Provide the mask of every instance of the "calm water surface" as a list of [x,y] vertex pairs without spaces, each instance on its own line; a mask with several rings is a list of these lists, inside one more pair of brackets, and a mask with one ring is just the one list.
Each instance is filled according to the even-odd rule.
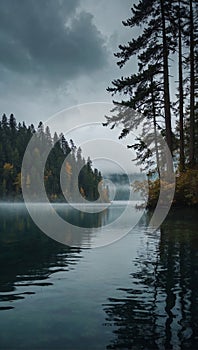
[[[145,227],[149,219],[148,214],[144,213],[139,223],[130,233],[120,240],[108,246],[92,249],[70,248],[54,241],[41,232],[35,225],[23,205],[0,205],[0,349],[76,349],[96,350],[101,349],[198,349],[198,217],[196,210],[172,210],[160,229],[153,234]],[[90,216],[73,213],[62,207],[58,208],[61,215],[83,226],[96,227],[113,221],[117,215],[123,211],[123,205],[116,203],[103,214],[97,212],[90,221]],[[129,219],[140,214],[132,204]]]

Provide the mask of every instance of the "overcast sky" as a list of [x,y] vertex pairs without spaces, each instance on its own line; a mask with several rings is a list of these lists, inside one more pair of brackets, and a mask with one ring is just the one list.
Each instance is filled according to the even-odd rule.
[[82,103],[93,102],[112,102],[112,97],[106,91],[112,80],[126,74],[132,73],[135,69],[133,62],[129,62],[122,71],[116,66],[116,60],[113,53],[118,51],[118,45],[131,39],[135,33],[122,25],[122,21],[130,17],[130,9],[135,0],[18,0],[0,0],[0,46],[1,50],[0,59],[0,112],[9,115],[13,112],[18,120],[25,120],[27,124],[32,123],[36,126],[40,120],[45,121],[60,110]]
[[[49,116],[62,109],[80,103],[98,101],[111,101],[111,96],[105,91],[112,79],[116,78],[123,74],[117,66],[113,54],[117,49],[119,44],[125,42],[132,37],[131,31],[123,26],[121,22],[130,16],[130,10],[133,0],[103,0],[97,1],[91,0],[0,0],[0,45],[1,49],[0,60],[0,103],[1,113],[14,113],[17,119],[32,121],[47,120]],[[132,68],[129,63],[125,71],[131,72]]]

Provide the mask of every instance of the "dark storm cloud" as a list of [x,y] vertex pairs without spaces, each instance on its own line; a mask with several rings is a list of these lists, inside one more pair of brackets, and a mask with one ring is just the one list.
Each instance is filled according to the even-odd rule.
[[105,66],[107,53],[102,36],[93,23],[91,14],[84,12],[76,13],[79,4],[79,0],[0,0],[0,49],[1,47],[0,62],[1,68],[18,73],[24,73],[39,76],[43,79],[60,81],[69,79],[81,74],[86,74]]

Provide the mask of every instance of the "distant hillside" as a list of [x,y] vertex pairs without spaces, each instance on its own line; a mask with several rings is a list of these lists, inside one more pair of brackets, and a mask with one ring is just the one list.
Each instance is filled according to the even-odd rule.
[[[126,175],[128,174],[116,174],[114,173],[110,174],[104,174],[104,178],[109,180],[112,181],[116,188],[116,192],[114,200],[128,200],[130,195],[130,190],[132,190],[131,185],[133,183],[136,181],[142,181],[146,178],[145,174],[141,173],[133,173],[128,176]],[[134,193],[134,191],[132,196],[133,200],[140,200],[142,199],[139,193]],[[111,185],[109,185],[109,189],[110,199],[112,190]]]
[[[9,118],[4,114],[0,122],[0,200],[23,200],[21,183],[33,200],[40,199],[39,194],[39,190],[42,179],[40,172],[41,170],[41,165],[45,158],[45,150],[52,148],[45,163],[44,180],[45,189],[49,199],[54,202],[65,200],[63,193],[71,201],[80,201],[81,197],[76,190],[78,187],[82,197],[90,201],[94,201],[99,197],[98,188],[98,184],[102,181],[102,176],[99,170],[92,168],[92,162],[90,158],[86,160],[83,157],[81,147],[77,149],[72,139],[67,141],[62,133],[58,136],[56,131],[52,137],[48,125],[45,129],[41,121],[36,130],[33,124],[26,126],[25,122],[17,124],[15,117],[12,113]],[[25,149],[34,135],[33,142],[28,154],[28,162],[23,166],[23,175],[21,170]],[[103,202],[108,201],[107,190],[103,188],[101,199]],[[60,182],[60,173],[63,165],[62,188]],[[77,183],[76,176],[79,172],[79,178]]]

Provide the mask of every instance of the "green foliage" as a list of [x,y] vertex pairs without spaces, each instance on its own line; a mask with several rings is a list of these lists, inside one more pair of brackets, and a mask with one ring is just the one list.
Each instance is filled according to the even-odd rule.
[[[62,165],[64,165],[64,177],[65,181],[63,191],[69,200],[74,201],[79,201],[80,197],[75,195],[77,188],[79,188],[81,195],[88,200],[95,200],[99,197],[98,186],[102,179],[101,173],[96,169],[92,169],[92,163],[88,157],[87,163],[82,156],[82,151],[79,147],[78,151],[72,140],[70,140],[70,146],[62,133],[59,137],[56,133],[52,139],[49,127],[45,129],[42,122],[39,123],[36,135],[34,125],[27,127],[24,122],[17,125],[14,115],[11,114],[9,121],[4,113],[0,125],[0,199],[3,200],[11,199],[22,200],[21,184],[21,180],[28,190],[32,181],[37,189],[40,182],[40,164],[42,160],[43,154],[41,154],[40,149],[45,150],[49,146],[53,146],[45,164],[44,181],[47,194],[51,201],[63,200],[63,195],[60,183],[60,174]],[[29,163],[22,180],[21,169],[23,157],[27,146],[34,133],[37,137],[35,146],[30,155]],[[76,174],[80,173],[78,179]],[[67,160],[64,164],[64,162],[67,155]]]
[[179,174],[177,178],[176,179],[176,189],[175,193],[174,204],[178,206],[182,205],[189,206],[197,206],[198,204],[198,170],[194,169],[189,169],[184,172]]
[[[119,45],[119,51],[113,55],[118,59],[117,64],[121,69],[132,59],[137,61],[135,71],[129,76],[114,79],[111,86],[106,90],[114,96],[118,94],[121,99],[113,102],[115,106],[110,115],[106,117],[107,122],[102,125],[113,128],[121,125],[123,129],[119,138],[127,137],[130,132],[139,128],[142,132],[133,144],[127,147],[136,151],[136,164],[141,166],[141,170],[146,170],[148,177],[151,172],[156,175],[149,179],[149,196],[148,207],[154,207],[157,202],[160,189],[163,185],[164,196],[169,196],[170,184],[155,179],[157,175],[160,179],[161,170],[171,173],[174,171],[172,162],[167,161],[164,167],[164,158],[163,143],[160,139],[165,140],[173,157],[175,168],[179,170],[177,178],[174,205],[197,205],[197,193],[198,189],[197,176],[198,160],[198,106],[197,102],[198,92],[198,44],[198,23],[197,18],[198,8],[197,1],[193,0],[186,1],[182,0],[140,0],[131,7],[131,17],[122,23],[125,27],[138,29],[130,41],[126,44]],[[145,183],[135,183],[135,190],[145,193]],[[170,93],[170,87],[173,83],[177,89],[176,95]],[[173,114],[176,122],[176,129],[173,131]],[[170,75],[170,66],[174,67],[173,76]]]
[[[180,173],[176,176],[176,184],[174,197],[173,201],[172,206],[177,207],[185,207],[183,206],[189,207],[198,206],[198,169],[189,169],[184,172]],[[159,197],[160,189],[162,189],[164,194],[163,198],[166,198],[169,194],[170,189],[172,189],[173,184],[158,180],[146,181],[136,181],[133,186],[134,191],[139,192],[143,195],[146,202],[148,192],[148,200],[146,206],[148,208],[154,208],[158,201]],[[162,205],[165,203],[159,203]]]

